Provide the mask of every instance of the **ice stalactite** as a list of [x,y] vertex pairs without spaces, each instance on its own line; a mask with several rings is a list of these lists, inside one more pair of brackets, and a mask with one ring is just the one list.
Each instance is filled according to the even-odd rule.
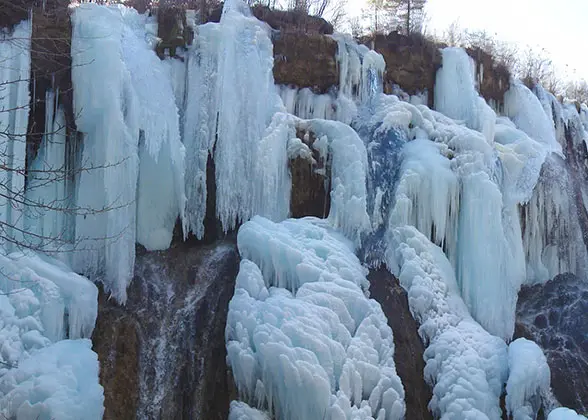
[[31,37],[32,25],[31,21],[23,21],[15,27],[12,33],[0,33],[0,84],[1,88],[0,97],[0,161],[3,167],[11,169],[0,171],[0,187],[2,195],[0,199],[0,220],[2,224],[2,245],[7,249],[15,249],[23,245],[26,240],[22,236],[24,217],[24,202],[26,139],[30,100],[29,85],[31,58]]
[[379,418],[402,419],[405,411],[404,391],[394,365],[394,346],[392,334],[379,304],[367,298],[364,293],[368,285],[365,270],[353,252],[353,244],[330,228],[326,222],[313,218],[290,220],[277,224],[260,217],[255,217],[241,227],[238,237],[239,250],[243,258],[234,295],[229,307],[226,335],[228,359],[242,399],[261,407],[266,407],[270,414],[282,419],[309,418],[350,419],[354,418],[371,419]]
[[169,67],[163,64],[145,40],[146,17],[138,14],[132,9],[122,9],[124,22],[122,37],[122,57],[128,71],[132,74],[131,81],[137,100],[139,111],[138,124],[142,134],[139,143],[139,172],[137,192],[137,241],[149,250],[163,250],[169,247],[177,218],[180,217],[186,235],[188,228],[185,216],[186,199],[184,189],[184,163],[185,149],[180,138],[179,119]]
[[136,192],[138,176],[139,108],[140,103],[134,91],[130,73],[121,57],[123,53],[122,43],[125,27],[123,14],[127,12],[123,7],[105,7],[94,4],[81,4],[72,11],[72,81],[74,89],[74,111],[78,130],[83,134],[83,151],[80,165],[86,169],[79,174],[76,207],[87,210],[78,214],[76,218],[76,250],[73,254],[73,268],[96,279],[103,278],[106,290],[112,293],[120,303],[126,301],[126,288],[132,279],[135,254],[134,248],[136,237]]
[[75,198],[71,170],[75,164],[75,160],[68,152],[67,144],[65,112],[58,102],[57,93],[51,90],[47,92],[45,101],[46,111],[45,125],[46,129],[37,155],[30,165],[28,171],[29,176],[26,192],[27,209],[25,222],[26,240],[36,249],[42,251],[57,252],[62,258],[67,259],[72,250],[74,221],[70,212]]

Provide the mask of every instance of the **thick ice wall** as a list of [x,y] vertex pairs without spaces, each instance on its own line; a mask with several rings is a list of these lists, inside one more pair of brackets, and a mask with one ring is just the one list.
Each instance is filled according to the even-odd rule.
[[510,343],[508,350],[509,375],[506,387],[506,407],[509,414],[515,420],[530,420],[535,419],[542,404],[541,398],[550,392],[550,370],[547,360],[540,347],[532,341],[520,338]]
[[443,62],[442,66],[437,73],[435,87],[435,106],[438,111],[454,119],[464,121],[468,127],[484,134],[488,144],[493,144],[496,114],[483,98],[479,96],[476,87],[472,60],[462,48],[446,48],[442,50]]
[[399,279],[401,284],[407,291],[411,311],[420,324],[419,333],[427,346],[424,356],[426,362],[425,377],[433,387],[433,397],[429,405],[434,414],[442,419],[500,419],[502,414],[499,401],[508,372],[508,363],[506,345],[500,338],[491,335],[472,319],[461,297],[453,269],[442,251],[412,226],[400,226],[389,231],[389,247],[387,253],[388,266]]
[[[408,134],[409,141],[402,150],[402,164],[392,212],[389,218],[389,229],[408,223],[413,224],[433,242],[443,247],[455,268],[462,295],[474,318],[492,333],[508,339],[514,330],[514,312],[518,290],[525,277],[522,241],[515,200],[511,200],[501,180],[504,172],[500,157],[482,133],[468,128],[422,105],[415,106],[399,100],[395,97],[381,99],[372,118],[381,122],[379,132],[398,128]],[[509,164],[506,172],[518,178],[521,171],[517,165]],[[515,155],[523,168],[527,166],[526,156]],[[504,149],[503,156],[511,156],[510,149]]]
[[315,218],[291,219],[278,224],[257,216],[241,227],[238,236],[239,249],[243,259],[237,281],[235,294],[230,303],[226,334],[228,359],[242,399],[268,409],[276,418],[291,419],[329,418],[333,419],[374,418],[399,419],[405,417],[404,390],[396,372],[393,359],[394,347],[392,332],[378,303],[365,297],[364,291],[367,287],[366,272],[353,252],[353,244],[330,228],[326,222]]
[[32,25],[30,21],[23,21],[15,27],[11,34],[0,33],[0,163],[10,170],[3,170],[0,174],[0,187],[2,194],[0,201],[0,220],[5,224],[3,230],[3,246],[7,248],[16,248],[24,243],[21,233],[23,226],[23,203],[25,181],[24,176],[26,149],[26,139],[30,100],[29,85],[31,58],[31,37]]
[[187,234],[187,226],[185,218],[184,165],[185,149],[180,139],[179,119],[169,67],[164,64],[155,54],[147,42],[146,16],[140,15],[132,8],[120,9],[123,17],[122,46],[122,57],[125,66],[132,76],[130,80],[137,99],[139,114],[138,124],[142,134],[139,146],[139,173],[137,195],[137,241],[149,250],[163,250],[169,247],[177,218],[181,217],[185,233]]
[[561,407],[554,410],[549,413],[548,420],[584,420],[587,418],[581,415],[570,409]]

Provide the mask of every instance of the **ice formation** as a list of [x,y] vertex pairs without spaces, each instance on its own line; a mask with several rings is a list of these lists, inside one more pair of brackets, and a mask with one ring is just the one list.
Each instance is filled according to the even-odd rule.
[[257,216],[239,229],[238,244],[243,260],[238,274],[235,294],[230,303],[226,334],[228,358],[241,398],[260,407],[266,407],[270,414],[282,419],[313,418],[346,419],[402,419],[405,411],[404,390],[396,372],[393,358],[394,348],[392,333],[379,304],[365,297],[364,291],[367,287],[366,272],[353,252],[354,245],[332,230],[325,221],[312,218],[285,221],[278,224]]
[[398,276],[401,284],[408,292],[409,305],[414,317],[420,324],[419,333],[427,346],[425,353],[425,378],[433,387],[433,397],[429,405],[433,413],[443,419],[500,419],[502,414],[499,401],[508,372],[507,345],[499,338],[491,335],[472,319],[461,297],[453,269],[441,249],[433,244],[412,226],[401,226],[393,229],[390,233],[387,256],[389,268]]
[[582,420],[586,419],[586,417],[577,413],[573,410],[566,408],[561,407],[554,410],[549,413],[548,420]]
[[24,420],[34,418],[47,419],[54,418],[75,420],[80,418],[101,419],[103,411],[103,390],[98,381],[98,361],[89,341],[96,320],[98,291],[95,285],[84,278],[72,272],[58,261],[39,257],[31,252],[0,254],[0,381],[0,414],[6,417]]
[[508,348],[509,377],[506,386],[506,407],[509,414],[515,420],[532,420],[536,418],[538,411],[542,404],[541,398],[550,392],[550,370],[545,356],[539,346],[532,341],[523,338],[519,338],[511,343]]
[[232,401],[230,407],[230,411],[229,415],[228,420],[269,420],[269,417],[264,413],[256,409],[250,407],[245,403],[236,401]]
[[[87,211],[80,211],[76,218],[76,240],[78,247],[73,256],[73,268],[94,278],[105,278],[106,290],[110,292],[121,302],[126,301],[126,288],[133,276],[136,212],[135,200],[138,176],[139,102],[133,88],[130,72],[122,58],[122,41],[125,30],[124,15],[128,9],[121,7],[101,7],[95,4],[81,4],[72,11],[72,79],[74,91],[74,110],[78,130],[83,133],[83,147],[80,165],[87,168],[79,174],[76,206]],[[109,76],[102,77],[106,68]]]
[[24,21],[15,27],[12,33],[0,32],[0,153],[0,157],[3,167],[12,169],[0,171],[0,183],[2,191],[0,202],[0,220],[2,224],[2,238],[3,246],[7,248],[16,248],[23,243],[22,233],[23,227],[23,199],[25,182],[24,171],[25,167],[26,139],[28,119],[28,105],[30,101],[29,86],[31,57],[30,50],[32,25],[30,21]]

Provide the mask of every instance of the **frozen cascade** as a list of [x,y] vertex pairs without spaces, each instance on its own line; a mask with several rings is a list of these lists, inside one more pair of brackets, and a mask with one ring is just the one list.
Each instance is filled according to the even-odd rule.
[[133,9],[121,9],[124,26],[122,36],[122,58],[127,69],[132,76],[131,81],[139,108],[139,126],[141,133],[139,144],[139,172],[137,192],[137,242],[143,245],[149,250],[166,250],[170,245],[176,221],[179,215],[186,235],[187,227],[185,218],[184,165],[185,150],[180,138],[179,120],[169,68],[155,55],[146,40],[146,16],[140,15]]
[[[26,147],[26,138],[30,98],[29,85],[31,58],[30,50],[32,25],[30,21],[23,21],[15,27],[12,33],[0,32],[0,84],[2,91],[0,95],[0,161],[3,166],[12,169],[0,171],[0,184],[3,191],[0,200],[0,219],[3,223],[2,244],[6,249],[20,247],[26,239],[21,236],[23,225],[23,208],[25,179],[24,175]],[[6,135],[11,132],[11,136]]]
[[[267,171],[277,171],[287,168],[286,151],[287,140],[293,136],[293,127],[287,127],[288,119],[284,118],[280,121],[272,120],[274,113],[281,109],[282,105],[274,86],[273,73],[273,45],[270,39],[268,26],[254,18],[248,8],[239,0],[230,0],[225,3],[220,23],[220,33],[217,89],[218,99],[218,126],[215,153],[217,196],[217,214],[225,231],[233,230],[238,221],[245,221],[255,214],[266,213],[263,215],[280,220],[288,216],[289,201],[277,200],[272,194],[290,182],[285,173],[274,173],[275,177],[270,189],[264,190],[264,179],[259,177]],[[263,161],[261,139],[269,136],[268,143],[274,147],[283,149],[282,159]],[[269,215],[264,206],[275,200],[281,206]],[[287,134],[282,137],[276,133]]]
[[[93,4],[81,4],[72,11],[72,81],[74,89],[74,110],[78,130],[83,133],[82,167],[89,168],[80,174],[77,187],[77,207],[89,210],[76,216],[76,241],[78,248],[73,255],[73,268],[96,279],[102,278],[107,291],[112,293],[119,302],[126,302],[126,287],[132,279],[135,256],[136,222],[136,192],[138,175],[139,109],[140,103],[134,91],[129,70],[121,59],[123,55],[122,40],[125,33],[124,14],[130,11],[121,6],[106,7]],[[106,68],[110,77],[101,77]]]
[[260,214],[275,220],[282,220],[288,216],[290,183],[287,167],[287,141],[295,136],[293,119],[282,112],[284,107],[274,86],[273,73],[273,46],[269,36],[268,26],[254,18],[247,7],[239,0],[233,0],[225,3],[220,23],[199,26],[198,44],[189,53],[187,68],[187,88],[184,94],[184,140],[187,156],[186,188],[188,197],[187,214],[191,231],[199,238],[204,234],[203,222],[206,211],[206,171],[209,154],[214,153],[215,173],[217,190],[216,213],[226,233],[255,214]]
[[[188,51],[185,67],[174,65],[185,70],[185,88],[176,94],[181,97],[183,112],[183,141],[186,148],[186,190],[187,200],[186,213],[190,231],[198,238],[202,238],[204,234],[204,220],[206,213],[207,191],[207,167],[209,156],[213,156],[213,150],[216,137],[218,106],[217,82],[218,74],[218,66],[221,26],[215,23],[209,23],[198,27],[197,45]],[[177,59],[171,62],[176,63]]]
[[239,229],[238,244],[243,260],[238,274],[235,294],[230,304],[226,333],[228,358],[241,398],[264,408],[277,418],[288,419],[399,419],[405,416],[404,390],[395,369],[393,358],[394,346],[392,334],[379,304],[364,295],[367,285],[366,272],[353,252],[353,244],[332,230],[325,221],[313,218],[291,219],[278,224],[257,216]]
[[442,419],[500,419],[502,414],[499,403],[503,385],[506,381],[508,372],[507,348],[503,340],[491,335],[472,319],[461,297],[453,269],[441,249],[433,244],[412,226],[399,226],[389,232],[388,266],[399,279],[401,284],[408,292],[409,305],[414,317],[420,324],[419,333],[427,346],[424,357],[426,362],[425,377],[433,388],[433,397],[428,407]]

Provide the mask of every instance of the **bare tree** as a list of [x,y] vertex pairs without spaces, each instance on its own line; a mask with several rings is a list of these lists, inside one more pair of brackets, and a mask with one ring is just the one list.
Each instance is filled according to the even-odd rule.
[[572,81],[568,83],[565,89],[565,93],[568,98],[575,101],[588,105],[588,82],[585,80],[578,81]]

